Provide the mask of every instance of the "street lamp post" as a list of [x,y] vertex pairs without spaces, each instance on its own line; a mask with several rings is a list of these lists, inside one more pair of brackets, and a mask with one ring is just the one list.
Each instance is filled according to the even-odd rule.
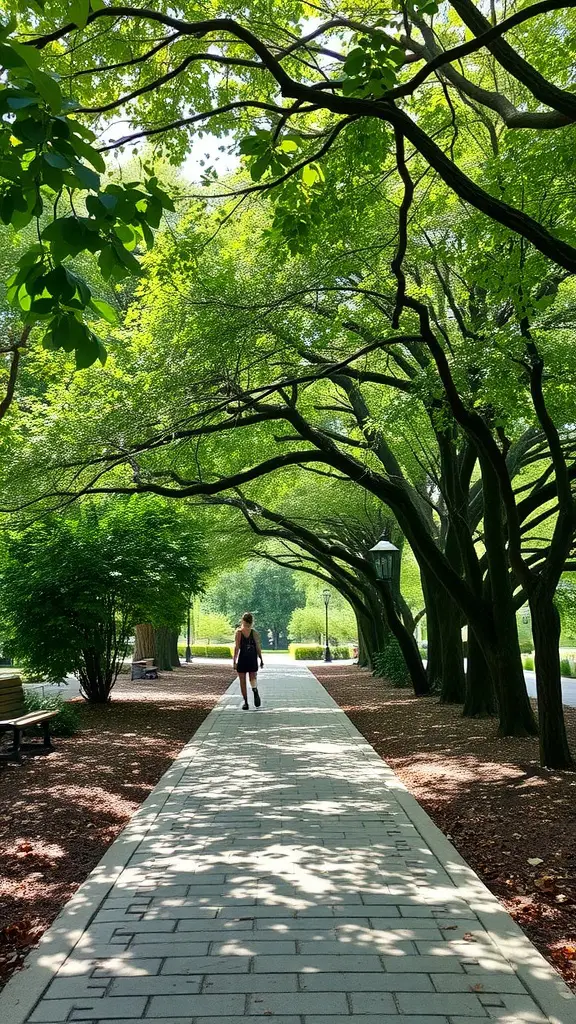
[[191,644],[191,598],[188,603],[187,618],[187,642],[185,658],[186,663],[192,663]]
[[323,592],[323,597],[325,605],[325,638],[326,642],[324,656],[324,661],[328,663],[332,661],[332,658],[329,645],[328,622],[328,608],[331,595],[330,591],[326,589]]

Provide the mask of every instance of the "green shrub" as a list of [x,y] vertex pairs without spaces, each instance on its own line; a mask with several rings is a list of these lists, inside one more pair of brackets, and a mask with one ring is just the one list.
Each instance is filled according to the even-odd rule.
[[399,688],[404,688],[410,686],[410,678],[404,657],[396,640],[392,637],[388,642],[384,650],[375,654],[373,658],[374,670],[374,674],[385,678],[391,682],[394,687]]
[[331,653],[333,660],[346,660],[351,658],[351,648],[347,645],[338,645],[330,648]]
[[533,648],[533,642],[530,640],[521,640],[519,644],[520,652],[528,655],[532,654]]
[[572,673],[570,661],[567,659],[561,659],[560,665],[561,675],[565,677],[572,678]]
[[[80,717],[78,708],[75,704],[64,700],[62,696],[43,696],[26,688],[24,688],[24,700],[27,712],[51,710],[57,710],[58,714],[50,723],[51,733],[55,736],[65,737],[74,735],[80,729]],[[38,726],[38,732],[42,728]]]
[[224,658],[228,659],[232,657],[233,651],[230,646],[218,645],[192,645],[191,650],[192,656],[210,658]]
[[320,660],[323,658],[324,648],[320,646],[291,645],[293,649],[293,655],[296,660]]
[[525,670],[530,671],[534,671],[534,658],[531,656],[527,657],[524,657],[523,662],[523,666]]

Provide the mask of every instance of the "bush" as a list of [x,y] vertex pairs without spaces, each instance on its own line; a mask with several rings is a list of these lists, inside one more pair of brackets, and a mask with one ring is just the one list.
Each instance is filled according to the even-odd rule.
[[334,660],[346,660],[351,658],[351,648],[347,645],[342,645],[338,646],[330,647],[331,655]]
[[521,654],[525,654],[530,655],[533,651],[533,642],[530,640],[522,640],[519,642],[519,646]]
[[569,659],[561,659],[560,665],[561,675],[565,677],[572,678],[572,668]]
[[191,650],[192,656],[211,658],[223,658],[230,659],[233,655],[233,651],[230,646],[218,645],[192,645]]
[[401,650],[396,640],[392,637],[388,642],[384,651],[376,653],[373,658],[375,674],[383,677],[390,681],[395,688],[404,688],[410,686],[410,679],[407,667]]
[[[58,710],[58,714],[50,723],[51,733],[55,736],[65,737],[74,735],[80,729],[80,718],[78,707],[59,696],[44,696],[24,688],[24,701],[27,712]],[[41,733],[41,727],[37,726],[37,731]]]
[[296,660],[320,660],[323,658],[324,648],[320,646],[314,645],[307,646],[305,645],[290,645],[290,652],[295,659]]
[[523,666],[525,670],[530,671],[534,671],[534,658],[531,656],[523,658]]

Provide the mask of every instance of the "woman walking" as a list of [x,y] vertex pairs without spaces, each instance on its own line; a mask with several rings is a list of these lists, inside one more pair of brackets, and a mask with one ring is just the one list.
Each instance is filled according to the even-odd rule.
[[260,668],[264,667],[263,663],[261,646],[259,634],[253,628],[253,614],[248,612],[243,615],[241,625],[235,635],[234,668],[238,673],[243,700],[243,710],[249,710],[246,678],[248,674],[253,694],[255,708],[261,707],[261,701],[257,686],[258,659],[260,663]]

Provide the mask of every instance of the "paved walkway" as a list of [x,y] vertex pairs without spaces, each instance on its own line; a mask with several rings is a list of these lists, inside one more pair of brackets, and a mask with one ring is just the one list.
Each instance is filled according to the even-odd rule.
[[0,995],[0,1024],[59,1024],[66,1021],[117,1024],[144,1020],[163,1024],[246,1024],[245,1017],[270,1017],[277,1024],[347,1024],[353,1016],[362,1024],[541,1024],[576,1024],[576,1000],[306,668],[280,665],[262,678],[263,709],[243,713],[235,686],[223,698],[54,925],[24,971]]

